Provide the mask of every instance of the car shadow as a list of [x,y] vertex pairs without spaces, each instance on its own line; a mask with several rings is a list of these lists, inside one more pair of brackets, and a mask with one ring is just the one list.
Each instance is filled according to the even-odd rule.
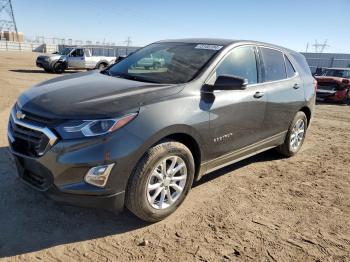
[[[2,179],[0,186],[0,258],[11,256],[19,255],[44,249],[59,245],[94,239],[102,237],[130,232],[151,225],[140,220],[126,210],[122,213],[116,214],[107,211],[67,206],[55,202],[47,198],[42,194],[25,185],[17,176],[14,163],[8,147],[0,147],[0,176]],[[278,154],[273,151],[268,151],[204,176],[200,181],[195,183],[195,187],[202,185],[236,169],[259,161],[269,161],[281,158]]]
[[[12,69],[8,71],[11,71],[9,72],[24,73],[38,73],[45,74],[43,73],[50,74],[56,74],[54,73],[48,73],[43,70],[37,69]],[[82,71],[72,71],[68,70],[70,71],[65,71],[65,73],[77,73]]]

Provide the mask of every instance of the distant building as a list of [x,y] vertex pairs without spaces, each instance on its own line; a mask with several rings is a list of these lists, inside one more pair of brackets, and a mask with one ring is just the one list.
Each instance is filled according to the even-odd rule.
[[2,40],[14,42],[24,42],[24,36],[22,32],[18,32],[18,34],[16,34],[16,32],[7,31],[3,31],[1,32],[0,33],[0,39]]
[[317,70],[315,69],[320,68],[339,67],[343,68],[346,67],[350,67],[350,54],[330,53],[301,53],[305,56],[308,63],[313,74]]

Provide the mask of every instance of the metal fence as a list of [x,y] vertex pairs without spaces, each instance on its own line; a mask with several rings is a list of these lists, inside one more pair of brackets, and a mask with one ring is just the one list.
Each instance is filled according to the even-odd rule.
[[343,68],[348,67],[350,67],[350,54],[330,53],[302,53],[305,57],[309,65],[312,72],[315,73],[316,69],[319,68],[339,67]]
[[6,41],[0,40],[0,51],[27,51],[44,52],[48,52],[50,53],[54,52],[58,50],[58,46],[56,45],[48,44],[34,43],[18,42]]
[[[90,49],[93,56],[104,56],[113,57],[124,56],[136,51],[139,47],[116,46],[96,45],[79,45],[79,47]],[[73,46],[69,45],[59,45],[58,48],[60,50],[66,47],[76,47],[76,45]]]
[[[67,46],[68,45],[54,44],[43,43],[27,42],[20,42],[4,41],[0,40],[0,51],[30,51],[46,53],[52,53],[58,51]],[[124,46],[102,45],[78,45],[87,49],[88,48],[92,51],[92,55],[97,56],[108,56],[112,57],[123,56],[130,54],[132,52],[136,51],[140,47]],[[70,45],[70,47],[76,47],[77,45]]]

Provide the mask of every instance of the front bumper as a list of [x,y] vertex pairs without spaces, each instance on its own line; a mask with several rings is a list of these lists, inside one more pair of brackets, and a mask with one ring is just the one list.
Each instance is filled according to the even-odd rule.
[[94,195],[95,187],[82,183],[77,183],[71,187],[76,189],[80,192],[73,193],[69,193],[62,191],[62,187],[55,185],[54,180],[54,174],[45,166],[35,160],[14,154],[14,157],[19,177],[27,184],[36,190],[44,192],[45,194],[55,201],[71,205],[79,206],[83,207],[100,208],[108,210],[119,211],[123,210],[124,206],[125,191],[105,195],[105,194]]
[[42,60],[37,60],[36,62],[36,66],[40,68],[47,69],[51,69],[50,63],[48,61]]
[[[12,112],[8,130],[8,137],[10,148],[15,160],[18,171],[18,175],[28,184],[37,190],[45,193],[54,200],[74,205],[89,207],[97,207],[112,210],[121,210],[124,206],[125,190],[127,186],[128,180],[133,171],[133,168],[137,163],[143,153],[141,146],[144,141],[126,129],[122,129],[115,132],[109,136],[105,136],[70,140],[62,140],[57,136],[53,143],[49,143],[44,151],[40,151],[39,154],[27,154],[31,147],[29,143],[19,143],[22,136],[18,137],[18,127],[26,128],[22,131],[29,135],[28,129],[33,130],[37,133],[47,136],[46,127],[40,126],[33,127],[28,121],[22,120],[12,120],[18,116]],[[102,188],[91,185],[85,182],[84,178],[88,171],[93,167],[111,164],[115,164],[109,175],[106,185]],[[16,131],[13,125],[17,126]]]
[[317,90],[316,97],[317,101],[338,102],[341,102],[345,100],[346,99],[348,94],[348,90],[346,89],[344,90],[331,91],[327,90]]

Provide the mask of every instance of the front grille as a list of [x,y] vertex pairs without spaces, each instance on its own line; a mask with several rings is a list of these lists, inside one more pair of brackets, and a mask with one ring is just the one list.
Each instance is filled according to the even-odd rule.
[[46,179],[43,177],[39,175],[32,173],[28,171],[25,171],[23,175],[23,179],[35,187],[39,189],[44,190],[47,183]]
[[31,129],[14,123],[14,122],[11,118],[9,130],[12,135],[14,139],[12,146],[15,151],[29,156],[36,157],[40,156],[44,153],[47,146],[49,142],[49,138],[44,134],[42,132]]
[[34,157],[39,157],[43,155],[51,144],[51,146],[56,142],[57,138],[53,132],[49,129],[40,125],[33,125],[33,118],[31,118],[31,121],[27,121],[27,115],[25,116],[25,120],[17,119],[16,116],[16,109],[14,108],[11,113],[8,129],[8,135],[11,146],[14,151],[27,156]]
[[15,156],[15,161],[18,171],[18,175],[25,181],[36,189],[41,191],[45,191],[50,188],[53,184],[53,177],[51,172],[46,167],[42,165],[38,162],[30,159],[24,158],[20,156]]
[[332,91],[337,89],[337,86],[335,85],[318,85],[318,89],[321,90],[325,90]]

